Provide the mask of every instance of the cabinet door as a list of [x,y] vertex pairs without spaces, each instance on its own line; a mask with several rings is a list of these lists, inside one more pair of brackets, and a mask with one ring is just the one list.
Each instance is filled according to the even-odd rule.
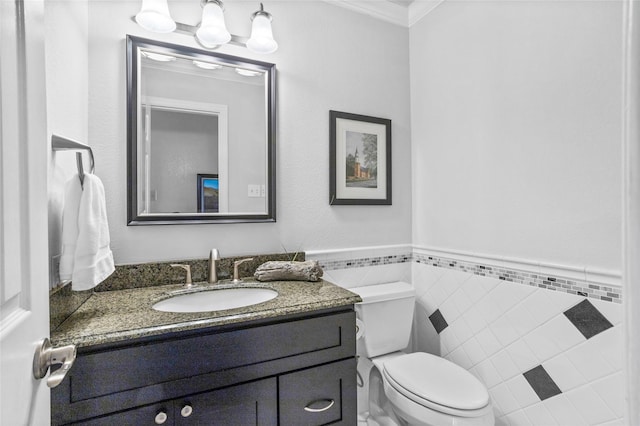
[[115,414],[113,414],[102,417],[91,419],[77,423],[73,423],[74,425],[91,426],[146,426],[159,425],[174,426],[174,420],[173,416],[174,406],[172,400],[162,403],[145,406]]
[[329,424],[335,424],[351,426],[357,424],[356,415],[356,361],[354,357],[345,360],[303,370],[280,376],[279,383],[280,426],[313,426]]
[[210,392],[194,395],[176,400],[174,416],[176,420],[176,425],[239,426],[277,426],[277,383],[275,378],[271,378],[249,383],[230,387]]

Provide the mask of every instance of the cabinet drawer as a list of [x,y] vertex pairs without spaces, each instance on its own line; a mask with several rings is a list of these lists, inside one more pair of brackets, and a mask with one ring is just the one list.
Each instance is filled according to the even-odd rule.
[[214,425],[229,426],[277,426],[277,403],[276,378],[267,379],[210,392],[189,396],[158,404],[154,404],[72,424],[86,426],[140,426],[161,424],[167,426],[210,426]]
[[263,363],[275,360],[284,361],[288,358],[300,355],[307,356],[316,352],[330,350],[333,359],[351,356],[355,352],[354,325],[354,312],[338,314],[280,323],[252,328],[205,334],[124,348],[79,355],[69,375],[70,387],[69,402],[76,402],[161,383]]
[[155,404],[97,418],[87,420],[72,424],[75,426],[153,426],[160,424],[171,426],[175,425],[173,414],[173,405],[171,401],[164,403]]
[[347,425],[351,426],[356,424],[356,361],[354,357],[345,360],[279,376],[280,426],[297,426],[301,425],[310,426],[333,424]]

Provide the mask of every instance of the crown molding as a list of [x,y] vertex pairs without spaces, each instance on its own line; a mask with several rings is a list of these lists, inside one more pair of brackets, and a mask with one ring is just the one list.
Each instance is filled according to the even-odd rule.
[[404,27],[408,27],[408,9],[404,6],[384,0],[324,0],[325,2],[366,15],[397,25]]
[[442,3],[445,0],[414,0],[408,7],[385,0],[324,0],[325,2],[388,22],[407,28],[412,26]]
[[408,27],[412,26],[419,21],[445,1],[446,0],[415,0],[409,4],[408,11]]

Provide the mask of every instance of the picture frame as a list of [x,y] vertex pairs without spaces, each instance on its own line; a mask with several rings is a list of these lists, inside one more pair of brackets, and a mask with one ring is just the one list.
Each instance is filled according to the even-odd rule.
[[387,119],[330,110],[330,182],[329,205],[392,205],[391,134],[391,120]]
[[219,213],[219,181],[218,174],[197,174],[197,213]]

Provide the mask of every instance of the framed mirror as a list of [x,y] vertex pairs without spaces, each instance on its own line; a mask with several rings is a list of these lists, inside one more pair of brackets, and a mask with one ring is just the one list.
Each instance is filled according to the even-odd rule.
[[128,188],[127,225],[180,224],[249,222],[275,222],[275,150],[276,136],[275,65],[178,45],[127,36],[127,184]]

